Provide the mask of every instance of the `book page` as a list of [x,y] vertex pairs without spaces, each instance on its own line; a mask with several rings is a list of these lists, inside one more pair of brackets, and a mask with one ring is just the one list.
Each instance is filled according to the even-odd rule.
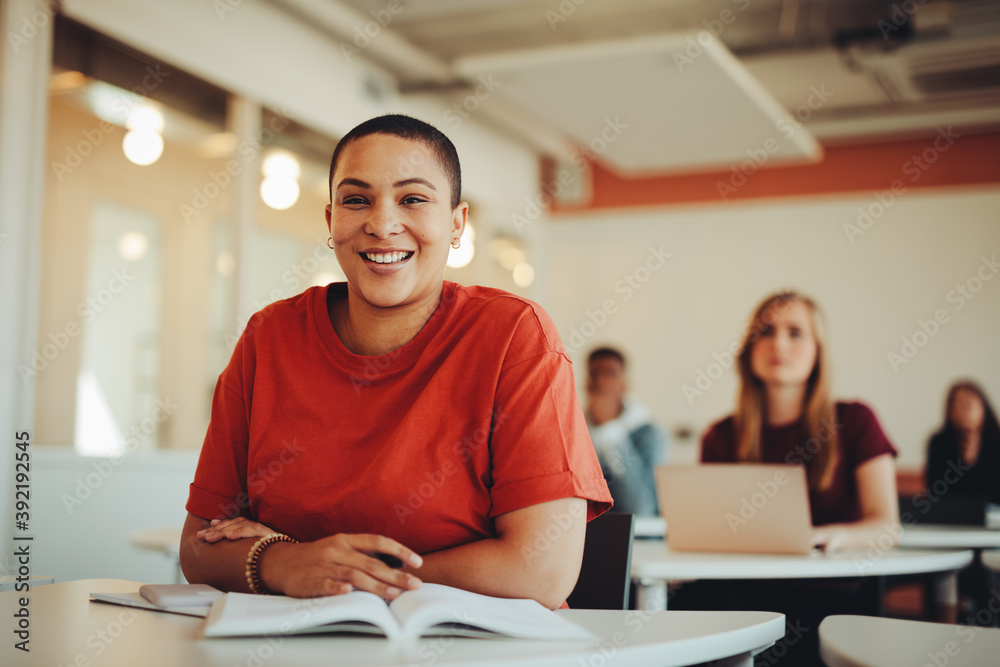
[[383,599],[371,593],[355,591],[347,594],[316,598],[301,598],[231,593],[213,603],[205,628],[205,637],[357,631],[365,631],[363,624],[369,624],[370,630],[391,637],[399,636],[401,629]]
[[452,587],[437,584],[423,583],[419,589],[404,592],[389,605],[402,627],[404,637],[437,634],[483,636],[483,633],[467,632],[464,628],[483,630],[503,636],[536,639],[593,640],[594,636],[582,628],[560,617],[534,600],[497,598],[478,594]]

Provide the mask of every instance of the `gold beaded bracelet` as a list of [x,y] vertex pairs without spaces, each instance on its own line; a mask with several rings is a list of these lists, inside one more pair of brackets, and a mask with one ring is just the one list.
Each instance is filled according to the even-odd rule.
[[260,559],[265,549],[272,544],[279,542],[297,543],[297,540],[284,534],[278,533],[273,533],[259,539],[252,547],[249,552],[246,563],[245,575],[249,587],[252,593],[257,594],[264,594],[268,595],[272,594],[263,583],[260,577],[259,568]]

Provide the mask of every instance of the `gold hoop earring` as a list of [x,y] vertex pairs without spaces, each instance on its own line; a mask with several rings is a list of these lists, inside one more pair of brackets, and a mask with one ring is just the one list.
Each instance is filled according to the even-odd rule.
[[328,247],[332,250],[336,248],[334,244],[331,235],[326,243]]
[[451,246],[453,249],[457,249],[460,247],[461,243],[461,239],[460,238],[456,238],[452,240]]

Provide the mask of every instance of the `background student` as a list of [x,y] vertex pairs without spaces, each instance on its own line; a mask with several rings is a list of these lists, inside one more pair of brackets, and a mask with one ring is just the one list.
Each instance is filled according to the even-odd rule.
[[[858,402],[835,402],[830,395],[830,366],[827,357],[827,339],[818,308],[812,300],[793,291],[770,295],[757,307],[747,327],[738,359],[740,386],[735,413],[712,426],[703,439],[701,457],[702,462],[754,462],[802,464],[806,467],[813,527],[813,543],[829,551],[868,547],[870,540],[882,545],[896,542],[900,533],[894,462],[896,452],[870,408]],[[794,665],[819,664],[817,626],[827,614],[862,612],[863,581],[852,579],[701,582],[686,593],[683,604],[720,608],[773,610],[785,613],[789,626],[782,644],[787,653],[768,655],[768,661]],[[704,600],[691,600],[701,594]]]
[[740,389],[735,413],[712,426],[703,439],[701,458],[703,462],[741,462],[796,463],[806,466],[814,533],[813,543],[830,551],[863,547],[887,534],[898,536],[898,502],[896,494],[894,457],[896,453],[872,411],[861,403],[832,401],[825,331],[815,302],[791,291],[768,296],[756,310],[747,329],[738,360]]
[[646,406],[626,397],[627,388],[625,355],[619,350],[611,347],[601,347],[589,352],[587,363],[587,403],[585,412],[589,430],[604,476],[614,500],[613,511],[645,516],[657,516],[659,512],[653,469],[667,460],[667,441],[664,435],[651,420],[651,416]]
[[[971,381],[966,380],[953,383],[948,392],[945,404],[944,423],[929,441],[925,471],[925,487],[939,502],[941,498],[971,498],[993,503],[1000,503],[1000,426],[995,413],[981,386]],[[977,560],[958,574],[959,593],[965,608],[962,613],[973,616],[989,599],[992,576]]]
[[[575,585],[582,556],[586,521],[609,508],[611,500],[588,436],[569,361],[552,321],[535,303],[495,289],[463,286],[442,280],[450,247],[459,246],[469,206],[461,200],[461,169],[453,143],[433,126],[405,116],[383,116],[358,125],[336,146],[330,170],[331,203],[325,210],[330,244],[347,279],[272,304],[251,318],[216,386],[210,424],[188,500],[180,557],[186,579],[233,591],[273,592],[300,597],[337,594],[360,588],[390,599],[426,580],[495,596],[532,598],[549,607],[560,606]],[[395,556],[404,566],[393,570],[378,555]]]
[[995,413],[983,390],[974,382],[966,380],[952,384],[948,392],[945,406],[944,423],[929,441],[925,471],[925,487],[930,489],[943,480],[947,487],[946,494],[950,497],[973,497],[1000,504],[1000,426]]

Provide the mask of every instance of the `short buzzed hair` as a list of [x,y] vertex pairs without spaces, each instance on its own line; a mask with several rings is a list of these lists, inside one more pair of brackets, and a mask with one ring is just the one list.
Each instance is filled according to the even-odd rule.
[[423,121],[401,114],[390,114],[377,117],[364,122],[354,128],[344,136],[338,144],[332,156],[329,174],[330,201],[333,201],[332,195],[334,174],[341,152],[352,142],[363,137],[375,134],[384,134],[420,142],[427,146],[438,160],[448,179],[451,190],[451,209],[457,207],[461,201],[461,169],[457,151],[450,139],[435,127]]
[[624,369],[626,366],[626,360],[624,354],[617,349],[610,347],[599,347],[590,352],[587,361],[588,365],[596,360],[606,358],[613,358],[619,361]]

